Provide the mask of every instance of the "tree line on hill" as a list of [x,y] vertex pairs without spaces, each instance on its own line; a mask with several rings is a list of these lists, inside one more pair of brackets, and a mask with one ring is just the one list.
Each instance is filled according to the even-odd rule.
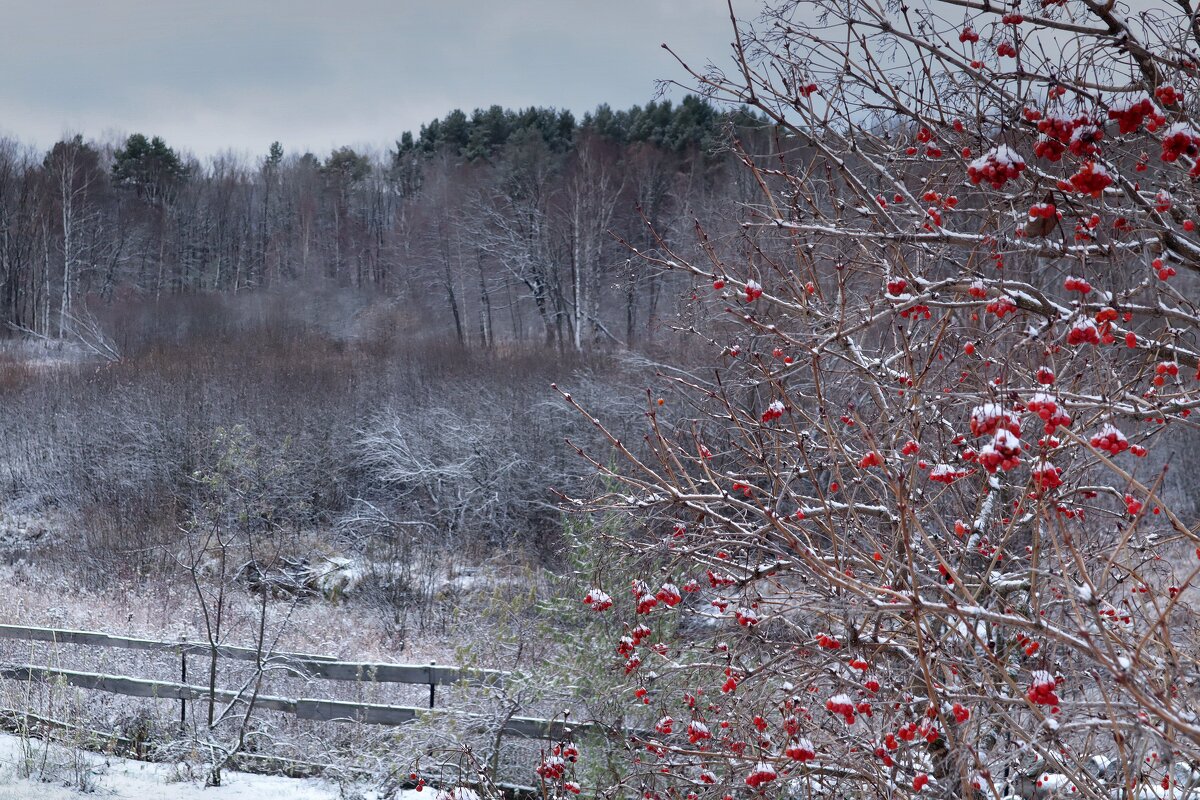
[[693,219],[747,193],[747,182],[725,148],[732,136],[763,136],[763,119],[743,110],[723,111],[696,97],[618,110],[603,106],[577,120],[570,112],[546,108],[457,110],[401,136],[392,149],[378,154],[341,146],[325,156],[289,152],[277,141],[257,160],[222,154],[201,161],[171,147],[159,137],[136,134],[113,144],[69,136],[41,153],[10,140],[0,141],[0,329],[51,338],[67,338],[88,327],[96,307],[122,300],[159,300],[168,295],[241,292],[274,288],[353,288],[392,297],[411,309],[414,328],[475,347],[522,340],[581,350],[600,342],[630,346],[659,330],[672,312],[661,278],[635,266],[630,248],[694,247]]

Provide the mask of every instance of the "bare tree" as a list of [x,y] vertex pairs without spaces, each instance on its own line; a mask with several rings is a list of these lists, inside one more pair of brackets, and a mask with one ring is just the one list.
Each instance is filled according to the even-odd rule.
[[576,148],[567,188],[566,209],[571,250],[571,285],[570,320],[572,344],[576,350],[582,350],[599,332],[615,340],[601,319],[601,295],[609,255],[615,244],[611,233],[618,201],[626,184],[615,159],[615,148],[598,141],[598,137],[586,137]]
[[[212,466],[194,473],[197,488],[192,519],[185,527],[180,563],[194,588],[208,651],[206,682],[208,693],[203,724],[198,726],[198,743],[210,753],[206,784],[220,787],[224,768],[246,747],[256,704],[269,670],[280,668],[271,661],[271,652],[291,612],[286,606],[273,621],[270,597],[282,588],[295,601],[301,587],[290,585],[283,552],[274,538],[277,513],[270,488],[277,466],[271,454],[260,451],[241,429],[218,430],[212,443]],[[249,638],[257,652],[250,675],[242,677],[233,699],[218,703],[220,649],[231,637]],[[245,587],[258,592],[257,610],[246,631],[232,613],[234,593]]]

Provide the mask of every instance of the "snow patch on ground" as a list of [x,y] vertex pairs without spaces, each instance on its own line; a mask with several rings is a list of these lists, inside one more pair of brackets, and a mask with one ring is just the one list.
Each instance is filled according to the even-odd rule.
[[[181,779],[184,773],[175,765],[150,763],[74,750],[56,745],[49,746],[36,739],[24,744],[18,736],[0,734],[0,800],[81,800],[88,797],[111,798],[115,800],[260,800],[333,800],[341,796],[336,785],[319,779],[302,779],[257,775],[226,771],[222,787],[205,789],[202,781]],[[432,800],[432,791],[423,794],[404,792],[403,800]],[[32,771],[23,767],[28,753],[32,755],[34,777],[22,777]],[[88,786],[93,792],[84,794],[79,786]],[[44,775],[48,780],[38,779],[37,774]]]

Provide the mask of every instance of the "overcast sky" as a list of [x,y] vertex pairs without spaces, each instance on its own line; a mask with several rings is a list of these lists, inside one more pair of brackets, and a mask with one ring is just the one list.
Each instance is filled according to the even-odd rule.
[[[404,131],[458,107],[542,105],[585,111],[604,101],[619,108],[653,99],[656,78],[687,79],[660,44],[666,42],[691,62],[727,64],[732,36],[724,0],[103,0],[22,0],[7,4],[0,63],[0,133],[46,148],[68,130],[92,139],[135,132],[162,135],[170,144],[203,156],[227,149],[259,155],[277,138],[290,153],[306,149],[324,153],[336,145],[387,147]],[[736,0],[738,12],[754,13],[758,0]]]

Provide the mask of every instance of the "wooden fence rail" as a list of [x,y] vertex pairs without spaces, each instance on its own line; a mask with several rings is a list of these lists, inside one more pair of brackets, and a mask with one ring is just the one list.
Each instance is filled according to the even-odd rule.
[[[431,665],[398,664],[342,661],[329,656],[274,651],[219,644],[216,649],[220,657],[232,660],[256,662],[262,657],[265,665],[290,670],[300,677],[341,681],[427,685],[454,685],[463,683],[477,685],[499,685],[506,673],[497,670],[477,669],[461,669]],[[0,625],[0,639],[37,641],[169,653],[180,655],[211,655],[212,648],[208,643],[182,640],[174,642],[118,636],[100,632],[10,625]]]
[[[50,682],[61,680],[69,685],[120,695],[157,699],[198,700],[212,697],[223,702],[250,702],[249,693],[172,682],[140,679],[124,676],[85,672],[31,665],[0,665],[0,677],[12,680]],[[294,715],[303,719],[331,722],[354,722],[383,725],[402,725],[428,713],[466,721],[483,729],[489,724],[482,715],[399,706],[317,699],[293,699],[259,694],[254,700],[255,707]],[[502,734],[524,738],[547,739],[560,738],[569,731],[575,733],[590,732],[594,726],[587,724],[565,726],[561,721],[513,716],[502,725]]]
[[[330,700],[259,695],[253,699],[256,707],[317,721],[396,725],[406,724],[425,714],[443,715],[483,730],[490,724],[482,715],[433,709],[435,686],[463,684],[481,686],[502,686],[507,673],[498,670],[462,669],[425,665],[341,661],[329,656],[269,651],[220,644],[216,649],[219,657],[262,664],[264,669],[281,669],[296,677],[342,681],[428,685],[430,689],[430,709],[414,707]],[[44,682],[61,681],[81,688],[134,697],[188,701],[212,698],[227,703],[250,701],[248,693],[191,684],[80,671],[28,664],[0,664],[0,678]],[[205,643],[184,641],[172,642],[113,635],[101,632],[9,625],[0,625],[0,639],[33,641],[176,654],[182,659],[182,680],[186,682],[186,659],[189,654],[211,656],[213,648]],[[502,723],[502,734],[522,738],[557,739],[569,734],[598,732],[599,728],[589,723],[566,725],[560,720],[513,716]]]

